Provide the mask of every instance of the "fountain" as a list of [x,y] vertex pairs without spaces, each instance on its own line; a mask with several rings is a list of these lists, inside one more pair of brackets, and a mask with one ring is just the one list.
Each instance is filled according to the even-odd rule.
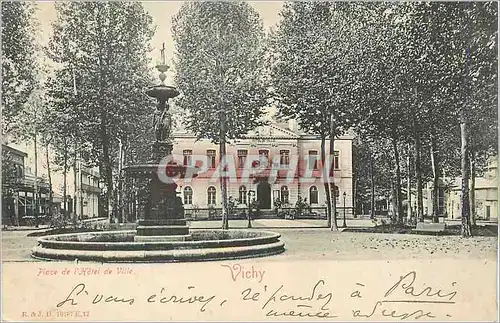
[[182,165],[172,160],[163,163],[164,157],[171,156],[173,145],[171,137],[172,127],[172,117],[169,111],[168,100],[177,96],[179,92],[173,87],[164,84],[166,77],[165,73],[169,68],[165,61],[165,46],[162,47],[162,63],[156,66],[160,74],[161,83],[148,89],[145,94],[156,99],[157,103],[153,123],[156,140],[153,144],[151,157],[148,163],[124,167],[126,176],[147,181],[147,202],[145,206],[144,218],[139,220],[136,230],[120,231],[92,232],[54,235],[38,238],[38,246],[32,250],[32,257],[47,260],[71,260],[113,262],[153,262],[198,261],[224,259],[233,259],[274,255],[284,251],[284,243],[279,240],[280,235],[273,232],[253,230],[190,230],[187,224],[181,198],[177,196],[175,178],[182,178],[188,173],[196,177],[196,168]]

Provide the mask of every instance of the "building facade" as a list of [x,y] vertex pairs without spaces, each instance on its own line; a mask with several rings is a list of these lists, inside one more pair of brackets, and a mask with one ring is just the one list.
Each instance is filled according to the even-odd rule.
[[[489,160],[483,175],[475,178],[475,213],[478,220],[496,221],[498,217],[498,161],[496,156]],[[439,180],[438,195],[438,213],[441,217],[449,219],[461,219],[460,201],[461,193],[461,178],[448,178],[446,177]],[[433,214],[433,200],[432,183],[428,183],[424,190],[424,214],[429,215]]]
[[99,215],[99,198],[101,190],[99,184],[100,174],[96,168],[88,168],[83,166],[78,169],[78,178],[76,200],[76,213],[79,219],[84,219],[98,217]]
[[44,221],[50,206],[49,200],[50,190],[50,186],[43,177],[37,177],[31,172],[31,168],[26,166],[25,160],[28,155],[23,151],[7,145],[2,145],[2,222],[6,225],[29,225],[34,224],[35,216],[40,221]]
[[[75,170],[71,166],[68,170],[66,193],[66,205],[64,205],[62,174],[51,171],[52,185],[57,189],[51,188],[47,180],[47,169],[38,163],[38,175],[35,186],[35,176],[32,170],[34,163],[39,161],[20,149],[7,145],[2,145],[2,170],[8,170],[9,179],[3,178],[2,201],[2,218],[5,224],[12,225],[32,225],[35,214],[39,219],[40,223],[50,221],[47,217],[50,213],[48,208],[53,207],[51,214],[62,213],[67,209],[67,215],[72,218],[76,215],[77,219],[82,219],[100,216],[98,210],[100,193],[98,169],[85,167],[78,163]],[[50,193],[52,189],[52,201],[50,201]],[[22,147],[21,143],[17,145],[18,147]],[[38,194],[34,195],[36,190]]]
[[[498,193],[498,160],[496,156],[491,158],[484,172],[483,176],[476,177],[475,182],[475,212],[477,219],[481,220],[496,221],[498,218]],[[445,211],[448,218],[455,219],[461,218],[460,213],[461,180],[459,177],[453,181],[453,184],[448,192],[445,193],[443,203],[445,207]]]
[[[246,136],[227,144],[227,156],[228,197],[232,197],[238,207],[248,206],[255,198],[261,210],[273,210],[279,204],[283,207],[294,207],[299,198],[304,199],[313,208],[326,208],[326,199],[322,177],[321,150],[321,142],[319,138],[301,132],[289,124],[273,122],[268,125],[260,127]],[[178,181],[178,189],[186,210],[197,208],[203,209],[212,207],[221,208],[221,199],[218,166],[220,161],[219,146],[208,140],[196,140],[195,136],[187,132],[174,133],[174,147],[173,154],[186,165],[201,167],[199,175],[191,180]],[[352,188],[352,136],[344,136],[335,140],[335,149],[331,163],[330,180],[336,187],[335,191],[339,208],[345,207],[348,214],[352,214],[353,199]],[[326,141],[326,154],[329,154],[329,142]]]

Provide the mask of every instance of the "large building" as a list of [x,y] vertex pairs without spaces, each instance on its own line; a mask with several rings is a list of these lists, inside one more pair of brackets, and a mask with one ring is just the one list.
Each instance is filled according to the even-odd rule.
[[[475,178],[475,187],[474,191],[475,201],[475,213],[478,220],[483,220],[496,221],[498,218],[498,161],[496,156],[490,159],[482,175]],[[448,219],[461,219],[460,201],[461,197],[461,177],[454,178],[444,177],[439,180],[438,195],[438,213],[440,217]],[[423,191],[424,215],[431,216],[433,212],[433,185],[430,181],[425,187]],[[416,198],[412,194],[412,204],[414,210],[416,207]]]
[[29,225],[34,224],[35,215],[40,217],[41,221],[48,212],[49,204],[48,200],[50,188],[44,177],[35,177],[30,168],[26,166],[25,160],[28,155],[23,151],[7,145],[2,145],[2,223],[5,225]]
[[[30,150],[30,146],[25,144],[17,144],[2,145],[2,171],[7,170],[9,174],[1,174],[10,177],[2,179],[4,185],[2,192],[7,194],[2,194],[2,220],[5,225],[32,225],[36,214],[40,222],[49,222],[47,215],[50,214],[49,209],[52,205],[54,214],[66,209],[68,216],[72,218],[76,215],[79,220],[99,216],[99,197],[100,193],[99,180],[99,173],[97,168],[88,168],[80,165],[74,170],[70,166],[68,170],[66,194],[66,208],[64,205],[62,173],[51,170],[52,184],[52,189],[47,181],[47,168],[39,159],[35,161],[33,154],[29,154],[19,148]],[[34,163],[38,163],[38,175],[35,186],[35,176],[33,171]],[[50,193],[52,191],[52,204],[50,200]],[[35,200],[35,190],[38,193]]]
[[[227,154],[230,160],[228,166],[228,196],[237,201],[238,207],[244,207],[254,200],[258,201],[261,210],[271,210],[275,208],[276,201],[280,201],[282,207],[294,207],[299,198],[305,199],[312,208],[326,209],[326,201],[322,176],[322,167],[320,158],[321,142],[318,137],[306,134],[297,129],[293,122],[285,123],[274,121],[253,131],[244,137],[227,144]],[[186,132],[174,133],[174,155],[180,156],[186,165],[201,166],[202,170],[198,176],[190,181],[179,181],[178,188],[186,210],[194,209],[221,208],[220,183],[218,179],[217,166],[220,161],[219,146],[208,140],[197,140],[193,134]],[[332,164],[331,180],[336,186],[337,204],[341,210],[345,205],[347,214],[352,214],[353,199],[352,190],[352,137],[347,135],[336,139]],[[252,166],[257,168],[250,171],[245,166],[255,157],[264,157],[269,161],[264,165],[253,159]],[[326,154],[329,154],[329,143],[327,139],[326,144]]]
[[[73,212],[70,213],[75,213],[78,219],[85,219],[99,216],[99,196],[101,191],[99,184],[100,175],[97,167],[91,168],[78,165],[76,172],[76,200],[71,199],[72,204],[67,208]],[[74,183],[68,187],[75,191]],[[77,208],[74,211],[72,205]]]
[[[483,175],[475,178],[475,213],[478,220],[491,220],[496,221],[498,218],[498,162],[497,156],[490,159]],[[461,178],[457,178],[452,181],[449,190],[444,193],[441,204],[443,208],[442,212],[450,219],[460,219],[460,213]],[[430,210],[432,213],[432,204],[430,204]]]

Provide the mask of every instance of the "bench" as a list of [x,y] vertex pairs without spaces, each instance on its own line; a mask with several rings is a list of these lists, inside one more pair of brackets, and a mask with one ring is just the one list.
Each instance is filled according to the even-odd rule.
[[446,225],[445,223],[430,223],[418,222],[416,228],[411,231],[425,233],[441,233],[445,231]]

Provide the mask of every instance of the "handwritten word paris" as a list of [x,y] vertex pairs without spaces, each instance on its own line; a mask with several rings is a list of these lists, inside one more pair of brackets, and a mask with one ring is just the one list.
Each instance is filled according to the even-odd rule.
[[[424,318],[435,318],[433,311],[438,306],[445,310],[444,306],[448,307],[456,304],[455,298],[458,292],[455,287],[457,283],[454,281],[445,288],[433,286],[426,283],[417,281],[417,274],[414,270],[406,274],[401,276],[394,282],[390,286],[386,291],[383,297],[373,303],[369,307],[364,309],[356,308],[352,310],[352,316],[356,318],[365,318],[380,317],[391,318],[401,320],[411,319],[416,320]],[[351,299],[363,299],[363,289],[367,287],[361,283],[356,283],[357,287],[350,295]],[[451,317],[450,313],[445,316]]]

